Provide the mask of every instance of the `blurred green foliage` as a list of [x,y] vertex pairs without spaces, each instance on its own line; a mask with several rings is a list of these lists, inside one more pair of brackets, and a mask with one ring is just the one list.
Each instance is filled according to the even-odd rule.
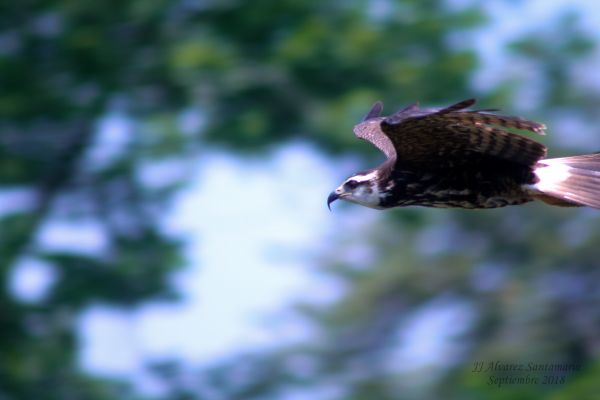
[[[416,101],[438,105],[473,96],[472,79],[480,64],[472,39],[487,22],[481,5],[457,6],[442,0],[365,1],[267,0],[243,1],[43,1],[4,2],[0,6],[0,182],[3,188],[27,188],[36,198],[31,207],[1,215],[0,240],[0,399],[138,399],[126,382],[110,382],[81,372],[77,363],[76,317],[91,302],[104,302],[130,308],[150,299],[175,297],[166,277],[181,266],[179,241],[160,232],[162,210],[186,176],[155,186],[145,184],[139,174],[149,164],[178,159],[182,172],[203,144],[220,145],[237,152],[260,152],[291,138],[302,138],[331,153],[360,152],[364,157],[377,153],[352,136],[351,127],[376,99],[395,107]],[[600,390],[597,384],[600,331],[599,290],[598,215],[590,210],[559,210],[533,205],[482,212],[451,210],[405,210],[387,213],[359,237],[340,232],[317,263],[348,290],[329,307],[301,304],[296,308],[316,330],[319,340],[264,353],[244,354],[193,374],[174,363],[156,364],[152,370],[168,389],[165,399],[239,399],[274,398],[297,392],[313,398],[362,399],[538,399],[593,398]],[[506,74],[493,89],[479,94],[484,106],[509,108],[512,103],[528,103],[531,115],[553,124],[567,110],[570,117],[598,127],[600,96],[587,88],[578,67],[596,48],[596,41],[579,28],[577,16],[572,13],[510,43],[511,58],[531,67],[522,77]],[[400,332],[411,329],[410,321],[433,304],[465,306],[473,317],[455,321],[463,327],[450,340],[458,356],[447,366],[434,366],[406,373],[391,360]],[[577,363],[583,367],[563,385],[507,386],[500,389],[487,384],[487,375],[470,373],[474,361]],[[104,254],[45,250],[36,235],[47,220],[77,223],[91,219],[100,225],[108,244]],[[25,256],[49,263],[59,277],[42,303],[26,303],[7,290],[11,274]],[[128,139],[102,163],[93,162],[91,156],[103,117],[119,111],[134,121]],[[364,245],[367,237],[373,258],[352,263],[341,257],[351,246]],[[204,124],[190,132],[177,123],[183,113],[201,109]]]

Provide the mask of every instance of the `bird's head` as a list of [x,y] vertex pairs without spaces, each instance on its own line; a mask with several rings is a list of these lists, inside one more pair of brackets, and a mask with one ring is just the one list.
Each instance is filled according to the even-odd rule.
[[378,209],[382,208],[380,205],[380,195],[378,182],[379,178],[377,170],[370,170],[370,171],[359,173],[346,179],[338,188],[331,192],[327,200],[328,208],[336,200],[340,199],[359,204],[368,207]]

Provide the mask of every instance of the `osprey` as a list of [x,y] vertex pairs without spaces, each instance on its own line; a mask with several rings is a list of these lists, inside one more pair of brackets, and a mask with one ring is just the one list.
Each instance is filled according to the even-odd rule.
[[362,122],[354,127],[355,136],[370,142],[385,154],[387,160],[378,167],[353,175],[328,196],[327,202],[328,208],[334,200],[340,199],[377,209],[386,209],[399,206],[454,207],[471,209],[492,208],[521,204],[536,200],[559,206],[587,206],[600,208],[600,153],[561,158],[545,159],[547,151],[545,146],[529,138],[510,132],[506,128],[544,134],[545,125],[521,118],[493,114],[493,110],[467,110],[476,102],[473,98],[442,108],[419,108],[418,104],[413,104],[387,117],[380,116],[383,106],[381,102],[375,103]]

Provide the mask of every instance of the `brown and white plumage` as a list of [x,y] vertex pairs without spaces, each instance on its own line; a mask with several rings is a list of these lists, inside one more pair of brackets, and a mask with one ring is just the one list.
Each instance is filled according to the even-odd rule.
[[465,111],[464,109],[474,104],[475,100],[469,99],[445,108],[435,109],[420,109],[417,104],[413,104],[387,117],[378,117],[382,109],[382,103],[377,101],[363,122],[355,127],[354,131],[358,137],[369,141],[381,149],[388,158],[396,157],[404,163],[422,164],[436,162],[460,162],[466,155],[479,154],[492,156],[513,161],[518,160],[526,164],[543,158],[546,154],[545,146],[530,139],[496,128],[495,126],[543,133],[545,125],[515,117],[499,116],[478,111]]
[[523,203],[536,199],[555,205],[571,206],[584,205],[600,208],[600,154],[545,160],[547,151],[545,146],[531,139],[508,130],[518,130],[544,134],[545,125],[518,117],[497,115],[488,110],[468,110],[476,101],[470,99],[442,108],[421,108],[415,103],[387,117],[382,117],[383,103],[375,103],[362,122],[355,126],[354,131],[357,137],[369,141],[384,153],[388,159],[380,167],[357,174],[349,179],[329,196],[328,203],[338,198],[375,208],[386,208],[408,205],[416,205],[436,207],[490,208]]

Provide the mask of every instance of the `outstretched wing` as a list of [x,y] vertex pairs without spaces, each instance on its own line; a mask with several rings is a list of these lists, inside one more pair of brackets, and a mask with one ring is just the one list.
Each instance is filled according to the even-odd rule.
[[500,128],[511,128],[530,131],[543,134],[544,125],[517,117],[502,116],[491,114],[483,110],[464,110],[474,104],[476,100],[468,99],[445,108],[433,109],[421,109],[416,105],[411,105],[380,121],[380,130],[392,143],[397,159],[402,162],[425,166],[440,166],[468,162],[470,157],[477,155],[491,157],[530,166],[534,164],[546,155],[546,147],[533,140],[507,131]]

